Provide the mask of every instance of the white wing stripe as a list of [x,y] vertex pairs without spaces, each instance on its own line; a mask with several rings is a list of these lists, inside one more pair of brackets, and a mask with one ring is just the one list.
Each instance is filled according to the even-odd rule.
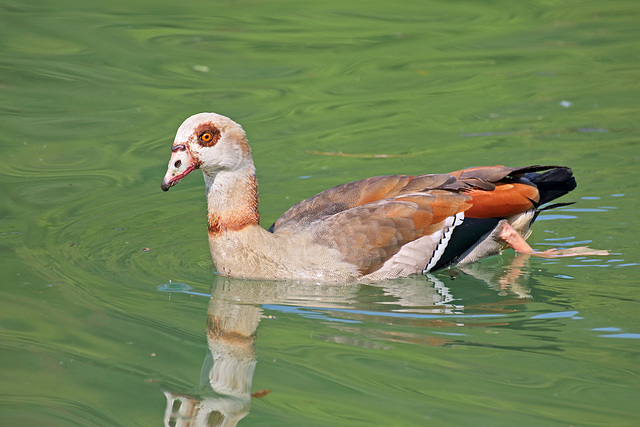
[[460,212],[451,217],[447,218],[445,225],[442,230],[441,230],[436,233],[442,233],[439,241],[427,265],[424,269],[422,273],[426,273],[434,267],[440,259],[444,252],[448,244],[454,229],[464,221],[464,213]]

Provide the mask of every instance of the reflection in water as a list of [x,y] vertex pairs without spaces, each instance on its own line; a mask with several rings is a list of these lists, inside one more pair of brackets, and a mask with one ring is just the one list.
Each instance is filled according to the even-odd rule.
[[500,296],[505,296],[510,294],[522,298],[530,298],[529,288],[526,284],[529,276],[530,269],[528,268],[530,256],[524,254],[516,253],[515,257],[510,262],[506,267],[496,270],[488,269],[477,263],[469,264],[459,267],[460,271],[486,283],[492,289],[496,290]]
[[[444,345],[452,341],[445,336],[431,336],[358,327],[363,320],[384,323],[409,321],[413,326],[450,327],[460,325],[459,317],[463,315],[464,306],[453,304],[457,300],[446,285],[436,276],[430,274],[423,278],[406,278],[369,285],[356,285],[247,281],[217,277],[213,285],[208,309],[206,334],[209,350],[202,367],[200,382],[201,393],[192,395],[164,391],[167,403],[164,419],[165,426],[193,427],[214,426],[234,426],[249,413],[252,381],[257,362],[255,351],[256,332],[265,306],[273,310],[292,311],[311,317],[317,317],[335,320],[333,327],[350,335],[315,336],[319,339],[350,345],[373,348],[384,348],[382,344],[364,338],[394,342],[398,341],[431,345]],[[499,271],[484,268],[479,264],[468,266],[463,270],[448,270],[454,274],[467,274],[485,282],[501,294],[512,293],[519,299],[530,296],[525,284],[526,256],[514,258],[511,265]],[[376,292],[376,299],[367,303],[375,304],[376,310],[365,309],[359,294],[363,286],[372,287]],[[253,394],[253,397],[262,397],[270,392],[265,390]],[[456,315],[456,322],[447,319],[447,315]]]
[[298,283],[246,281],[218,277],[212,287],[212,296],[209,302],[207,320],[207,340],[209,351],[203,365],[201,376],[202,395],[192,396],[165,391],[167,402],[164,420],[166,426],[234,426],[249,413],[251,395],[250,388],[256,364],[255,345],[256,331],[263,313],[261,304],[292,304],[303,307],[341,307],[354,296],[357,288],[351,285],[320,285],[309,283]]

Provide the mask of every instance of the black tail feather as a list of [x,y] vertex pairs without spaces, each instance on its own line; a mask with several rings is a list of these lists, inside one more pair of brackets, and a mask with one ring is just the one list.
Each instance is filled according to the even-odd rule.
[[563,203],[556,203],[544,206],[541,207],[537,209],[538,211],[539,212],[540,212],[561,207],[567,206],[575,204],[575,202],[567,202]]
[[563,167],[559,167],[543,173],[530,172],[525,174],[524,177],[534,183],[537,187],[540,193],[540,200],[537,205],[541,205],[547,203],[568,193],[577,187],[577,184],[570,168]]

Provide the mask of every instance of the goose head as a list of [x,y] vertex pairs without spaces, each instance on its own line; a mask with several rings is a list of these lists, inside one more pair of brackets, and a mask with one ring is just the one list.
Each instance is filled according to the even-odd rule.
[[238,170],[253,164],[250,150],[245,133],[241,126],[227,117],[213,113],[200,113],[187,118],[178,129],[172,148],[172,154],[168,165],[168,169],[161,186],[163,191],[166,191],[194,170],[201,169],[206,176],[215,177],[220,171],[231,171]]

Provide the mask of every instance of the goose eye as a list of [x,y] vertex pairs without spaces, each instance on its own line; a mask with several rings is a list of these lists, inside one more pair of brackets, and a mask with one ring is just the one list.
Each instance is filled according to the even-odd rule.
[[206,143],[211,142],[213,139],[213,134],[210,132],[209,131],[202,133],[200,136],[200,140]]
[[198,136],[198,142],[200,146],[206,147],[210,147],[216,144],[220,138],[221,134],[220,130],[211,123],[207,123],[204,128],[197,129],[196,133]]

